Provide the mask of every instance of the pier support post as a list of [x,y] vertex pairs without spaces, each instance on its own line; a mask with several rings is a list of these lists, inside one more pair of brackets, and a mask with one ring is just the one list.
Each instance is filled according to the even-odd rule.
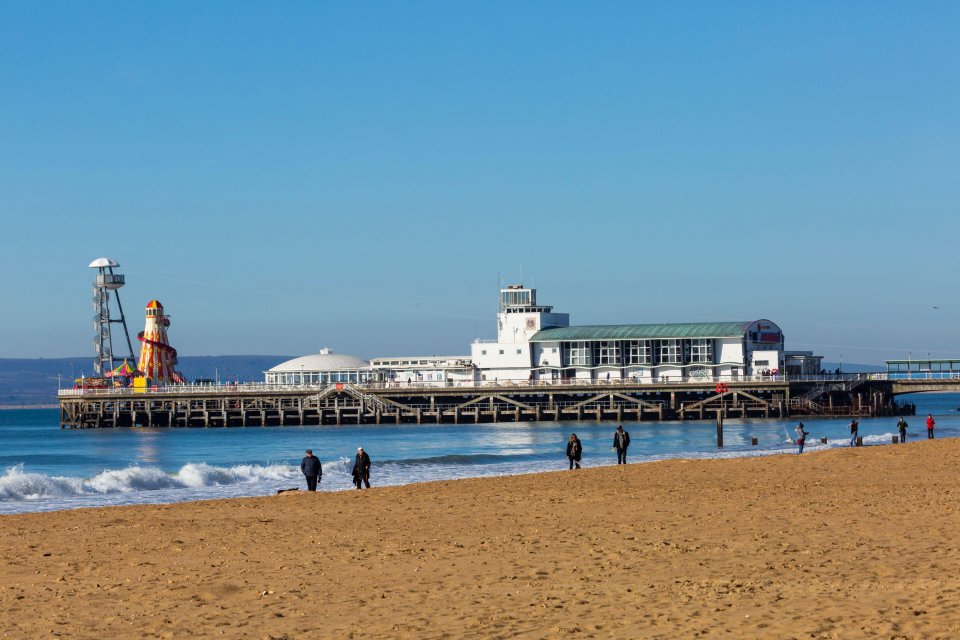
[[717,435],[717,447],[722,449],[723,445],[723,418],[722,414],[718,411],[716,423]]

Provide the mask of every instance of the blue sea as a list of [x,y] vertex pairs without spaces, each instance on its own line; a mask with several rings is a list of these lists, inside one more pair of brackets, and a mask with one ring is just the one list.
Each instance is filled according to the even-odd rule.
[[[556,422],[461,425],[312,426],[170,429],[135,428],[74,430],[59,428],[57,409],[0,410],[0,514],[31,512],[138,503],[160,503],[273,494],[279,489],[306,487],[298,465],[305,449],[310,447],[323,463],[322,491],[352,490],[350,474],[357,446],[362,446],[372,457],[371,483],[375,486],[396,485],[435,480],[541,472],[566,469],[565,446],[571,432],[576,432],[584,445],[583,467],[597,467],[616,463],[611,447],[616,422]],[[630,464],[674,458],[723,458],[796,453],[791,439],[797,420],[726,420],[723,449],[716,448],[716,427],[712,421],[623,423],[631,435]],[[937,420],[937,438],[960,436],[960,394],[915,394],[897,399],[915,403],[918,415],[909,417],[908,441],[926,438],[925,416],[932,412]],[[848,444],[848,419],[805,420],[810,436],[804,455]],[[860,433],[866,445],[890,445],[897,417],[861,420]]]

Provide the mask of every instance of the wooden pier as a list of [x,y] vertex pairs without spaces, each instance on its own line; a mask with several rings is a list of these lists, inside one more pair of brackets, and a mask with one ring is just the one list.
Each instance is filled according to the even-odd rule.
[[583,421],[713,420],[719,418],[786,418],[792,416],[869,416],[903,412],[891,396],[909,391],[878,385],[865,378],[824,381],[770,379],[722,383],[693,383],[577,382],[483,383],[460,386],[436,386],[428,384],[380,385],[329,384],[324,386],[251,384],[207,386],[173,386],[147,389],[65,390],[59,396],[61,428],[148,427],[222,427],[415,423],[442,424],[535,421]]

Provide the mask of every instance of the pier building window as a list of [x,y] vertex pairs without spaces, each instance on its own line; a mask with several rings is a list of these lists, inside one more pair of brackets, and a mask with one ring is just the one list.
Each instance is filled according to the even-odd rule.
[[712,339],[690,339],[690,354],[689,363],[713,363],[712,343]]
[[652,360],[652,354],[650,341],[646,340],[632,340],[627,343],[628,355],[628,364],[649,364]]
[[616,341],[601,341],[597,343],[597,363],[601,365],[620,365],[620,343]]
[[682,364],[682,359],[681,340],[677,339],[660,340],[658,347],[658,362],[665,364]]
[[576,341],[563,344],[563,362],[564,366],[589,366],[591,362],[590,344],[582,341]]

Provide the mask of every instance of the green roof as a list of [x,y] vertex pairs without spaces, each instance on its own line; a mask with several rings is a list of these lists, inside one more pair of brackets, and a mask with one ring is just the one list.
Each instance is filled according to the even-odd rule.
[[532,336],[531,342],[580,341],[605,340],[662,339],[743,337],[752,321],[737,322],[675,323],[619,325],[591,325],[549,328],[541,330]]

